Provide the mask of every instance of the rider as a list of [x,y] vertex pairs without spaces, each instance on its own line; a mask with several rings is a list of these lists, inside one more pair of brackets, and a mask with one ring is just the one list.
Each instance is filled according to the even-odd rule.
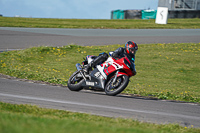
[[[131,58],[132,64],[134,65],[135,60],[135,56],[136,52],[138,49],[138,47],[136,43],[132,41],[128,41],[127,43],[126,41],[125,48],[120,47],[116,50],[113,52],[111,56],[115,58],[125,57],[123,56],[126,55],[130,58]],[[101,62],[103,62],[107,60],[108,56],[108,54],[106,53],[100,53],[98,57],[88,64],[84,70],[87,75],[89,72],[89,70],[90,68],[95,66]],[[136,70],[134,68],[133,72],[135,76],[136,74]]]
[[134,75],[136,75],[136,71],[134,61],[135,63],[135,56],[137,49],[138,51],[138,46],[135,42],[131,41],[128,41],[127,43],[126,41],[125,48],[120,47],[116,50],[113,52],[111,56],[115,58],[125,57],[123,56],[126,55],[131,59],[131,60],[133,67],[134,65],[134,69],[133,71]]

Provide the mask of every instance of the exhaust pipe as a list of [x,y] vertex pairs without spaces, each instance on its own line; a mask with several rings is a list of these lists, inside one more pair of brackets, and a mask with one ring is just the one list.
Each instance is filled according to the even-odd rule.
[[82,70],[82,68],[80,64],[78,63],[77,62],[76,67],[78,71]]

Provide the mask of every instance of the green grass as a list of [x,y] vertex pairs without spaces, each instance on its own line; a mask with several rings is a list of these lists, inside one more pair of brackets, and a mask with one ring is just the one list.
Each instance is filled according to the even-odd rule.
[[[200,88],[199,90],[200,82],[199,83],[200,75],[200,43],[185,43],[181,44],[139,44],[139,49],[136,55],[136,63],[137,75],[131,78],[128,87],[122,92],[128,94],[134,94],[144,96],[156,97],[160,99],[177,100],[193,102],[197,102],[200,103]],[[124,45],[115,44],[117,45],[101,46],[86,46],[84,47],[75,45],[71,45],[60,47],[47,47],[43,46],[39,47],[35,47],[23,50],[16,51],[12,51],[0,53],[0,73],[11,76],[26,79],[43,81],[58,84],[67,85],[67,81],[71,74],[76,71],[75,64],[77,63],[81,63],[86,55],[97,55],[102,52],[106,52],[113,51],[119,47]]]
[[130,119],[115,118],[111,118],[81,113],[74,113],[66,111],[60,110],[48,109],[40,108],[36,106],[26,105],[18,105],[0,102],[0,133],[34,133],[38,132],[47,133],[60,133],[71,132],[75,133],[79,132],[84,133],[102,133],[106,132],[113,133],[119,132],[119,133],[123,132],[140,133],[158,133],[162,132],[169,133],[182,133],[186,132],[195,133],[199,133],[200,129],[188,127],[182,127],[177,124],[171,124],[161,125],[141,122]]
[[0,17],[0,27],[21,27],[42,28],[79,28],[100,29],[193,29],[200,28],[200,20],[199,18],[191,19],[170,19],[168,20],[168,24],[166,25],[155,24],[155,20],[154,19],[146,20],[137,19],[123,20],[114,20],[92,19],[94,20],[88,19],[60,19],[30,18],[24,18],[4,17]]

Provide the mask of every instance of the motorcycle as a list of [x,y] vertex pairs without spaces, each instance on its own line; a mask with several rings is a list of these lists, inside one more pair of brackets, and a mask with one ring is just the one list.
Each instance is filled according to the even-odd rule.
[[98,56],[90,56],[88,55],[84,60],[81,66],[78,62],[76,65],[77,71],[73,73],[70,77],[68,81],[68,88],[72,91],[79,91],[83,89],[90,89],[88,88],[104,90],[107,95],[114,96],[122,92],[127,86],[129,82],[130,77],[135,75],[136,74],[135,67],[134,63],[131,62],[131,58],[125,55],[124,57],[120,58],[114,58],[111,56],[112,52],[109,53],[110,56],[106,61],[100,64],[98,64],[93,70],[92,67],[89,71],[89,74],[85,74],[83,70],[87,65],[89,63],[97,57]]

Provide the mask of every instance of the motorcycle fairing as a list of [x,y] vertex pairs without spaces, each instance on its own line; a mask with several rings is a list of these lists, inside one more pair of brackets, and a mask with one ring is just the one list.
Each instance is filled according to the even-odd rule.
[[87,78],[85,82],[83,82],[82,86],[85,87],[93,87],[101,89],[104,89],[105,85],[105,79],[102,75],[100,71],[96,68],[91,72],[90,77],[89,81]]
[[125,73],[123,72],[118,72],[117,77],[121,76],[122,75],[123,75],[130,76]]
[[97,69],[99,70],[105,79],[107,79],[108,75],[119,69],[122,69],[123,67],[123,65],[120,65],[120,61],[116,62],[118,61],[116,60],[111,57],[110,57],[105,61],[106,62],[100,65],[97,65]]

